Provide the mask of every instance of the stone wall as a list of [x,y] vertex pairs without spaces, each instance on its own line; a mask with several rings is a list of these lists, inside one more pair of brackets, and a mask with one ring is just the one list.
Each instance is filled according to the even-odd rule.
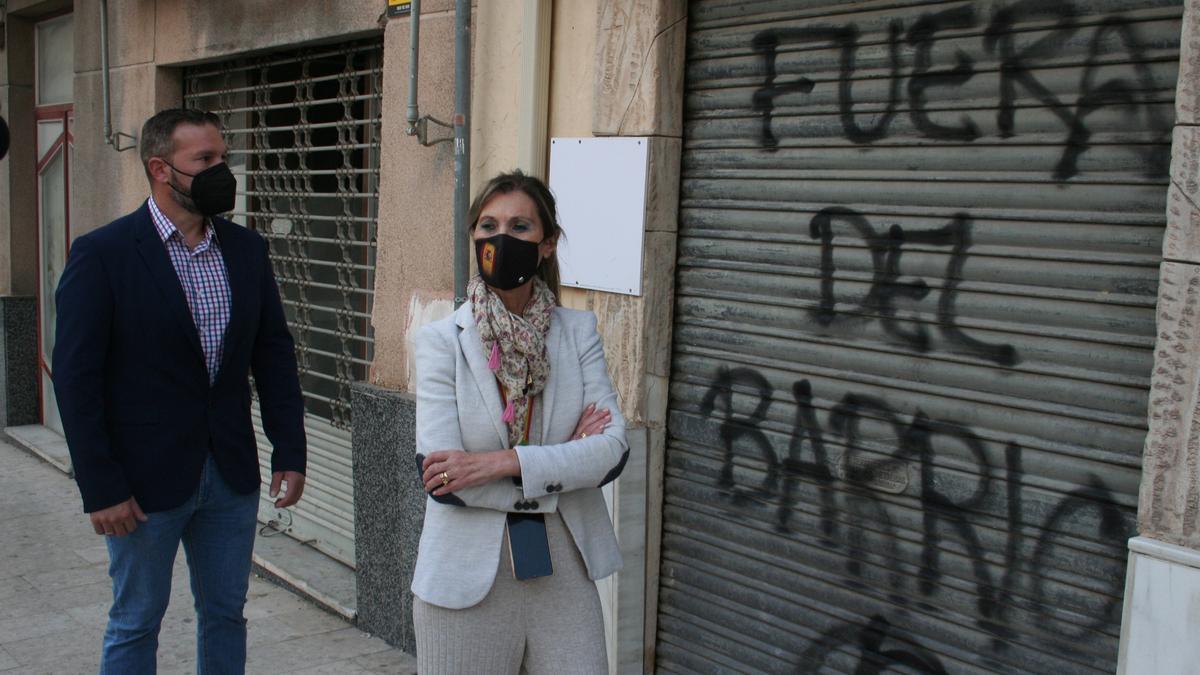
[[1166,230],[1157,311],[1158,330],[1149,407],[1149,432],[1145,446],[1138,521],[1140,535],[1200,551],[1200,126],[1200,1],[1187,0],[1183,24],[1180,70],[1176,104],[1177,121],[1174,132]]
[[1167,212],[1157,311],[1157,334],[1148,409],[1149,427],[1144,453],[1138,512],[1138,536],[1130,540],[1117,673],[1191,673],[1200,659],[1200,645],[1193,639],[1200,627],[1200,482],[1200,206],[1200,0],[1185,0]]

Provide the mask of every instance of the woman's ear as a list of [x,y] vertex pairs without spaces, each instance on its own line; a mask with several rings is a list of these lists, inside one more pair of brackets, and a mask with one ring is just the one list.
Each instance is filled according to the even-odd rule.
[[557,235],[545,238],[539,245],[539,253],[543,259],[547,259],[551,257],[556,250],[557,242]]

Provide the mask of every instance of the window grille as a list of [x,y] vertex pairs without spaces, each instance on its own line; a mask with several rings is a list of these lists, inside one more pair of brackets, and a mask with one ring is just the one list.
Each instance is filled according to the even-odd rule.
[[382,39],[374,39],[331,46],[320,46],[189,68],[185,72],[185,105],[219,114],[230,153],[230,166],[239,179],[238,201],[230,217],[265,236],[289,324],[294,338],[307,412],[345,431],[350,428],[350,383],[365,380],[374,352],[370,320],[375,268],[381,121]]

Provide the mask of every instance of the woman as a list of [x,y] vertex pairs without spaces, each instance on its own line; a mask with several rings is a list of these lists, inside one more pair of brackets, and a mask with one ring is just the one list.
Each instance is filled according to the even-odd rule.
[[468,285],[468,299],[452,316],[420,328],[415,337],[417,377],[417,460],[428,498],[413,584],[418,669],[422,673],[606,673],[607,661],[599,598],[593,581],[614,573],[622,561],[600,487],[618,477],[628,456],[623,420],[609,376],[593,314],[558,307],[558,271],[555,249],[560,233],[553,196],[540,180],[516,172],[495,177],[478,194],[467,215],[480,272]]

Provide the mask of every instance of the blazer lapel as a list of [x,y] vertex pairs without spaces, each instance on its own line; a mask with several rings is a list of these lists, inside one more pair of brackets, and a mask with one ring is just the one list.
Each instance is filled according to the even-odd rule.
[[148,206],[143,205],[141,213],[142,218],[135,231],[136,248],[155,283],[163,295],[167,311],[179,324],[196,353],[203,363],[203,352],[194,320],[188,307],[181,283],[163,243],[158,234],[150,215]]
[[558,366],[556,359],[561,352],[561,342],[563,338],[563,334],[560,324],[556,316],[552,315],[546,338],[547,352],[547,357],[549,364],[549,374],[541,398],[543,405],[541,424],[541,439],[544,444],[549,436],[549,431],[552,418],[557,386],[559,378],[557,374],[561,370]]
[[503,406],[496,378],[488,366],[488,360],[484,353],[480,336],[471,311],[471,305],[467,301],[455,313],[456,323],[461,329],[459,333],[460,346],[486,406],[485,414],[492,422],[503,446],[508,447],[508,433],[507,426],[502,420]]
[[214,218],[212,222],[215,229],[218,244],[223,259],[230,292],[230,315],[223,338],[223,349],[222,360],[214,382],[221,377],[238,341],[247,324],[241,315],[242,311],[249,305],[244,296],[249,287],[247,276],[251,271],[250,261],[246,260],[246,250],[233,244],[233,236],[229,232],[230,228],[241,226],[226,221]]

